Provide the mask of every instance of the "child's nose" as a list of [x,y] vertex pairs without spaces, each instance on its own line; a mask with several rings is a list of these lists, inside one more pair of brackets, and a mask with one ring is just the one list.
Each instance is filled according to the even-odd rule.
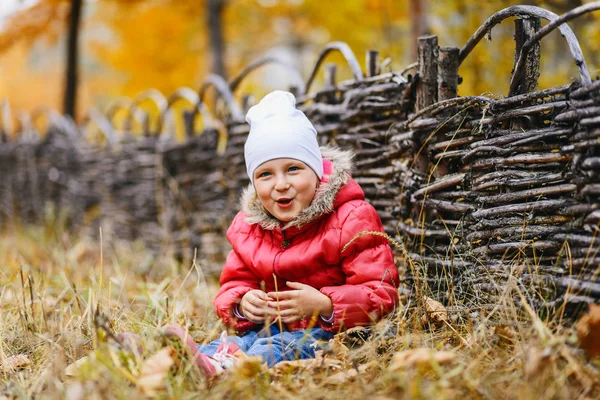
[[287,181],[284,176],[278,176],[276,181],[275,188],[276,190],[280,191],[287,190],[289,187],[289,185]]

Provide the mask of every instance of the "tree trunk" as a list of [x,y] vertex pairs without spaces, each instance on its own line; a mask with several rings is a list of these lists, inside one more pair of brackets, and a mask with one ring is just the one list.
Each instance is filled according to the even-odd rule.
[[412,58],[416,60],[417,56],[418,38],[429,33],[429,28],[427,16],[427,0],[410,0],[409,7],[411,26]]
[[207,7],[208,5],[208,10],[207,14],[209,31],[210,45],[212,56],[212,72],[227,79],[224,62],[224,43],[222,21],[222,17],[226,2],[226,0],[208,0]]
[[67,44],[67,55],[64,98],[63,107],[63,113],[75,119],[78,76],[77,70],[78,64],[78,40],[82,6],[82,0],[71,0],[71,6]]

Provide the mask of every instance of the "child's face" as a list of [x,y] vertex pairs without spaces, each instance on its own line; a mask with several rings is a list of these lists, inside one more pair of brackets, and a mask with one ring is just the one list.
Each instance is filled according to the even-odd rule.
[[254,172],[254,186],[259,199],[264,207],[276,218],[283,222],[289,222],[294,218],[304,209],[310,205],[314,197],[319,180],[314,171],[303,162],[289,158],[282,158],[268,161],[260,165]]

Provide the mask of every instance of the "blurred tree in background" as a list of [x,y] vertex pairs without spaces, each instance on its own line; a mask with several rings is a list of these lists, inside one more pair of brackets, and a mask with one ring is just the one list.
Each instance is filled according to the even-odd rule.
[[[438,35],[440,45],[461,47],[482,23],[495,12],[521,2],[508,0],[440,0],[435,2],[423,0],[331,0],[327,1],[305,0],[83,0],[75,53],[69,51],[69,26],[73,27],[71,11],[78,0],[30,0],[27,5],[4,20],[0,28],[0,98],[7,98],[15,109],[31,110],[42,103],[59,110],[74,110],[75,104],[68,105],[68,76],[74,76],[73,63],[77,61],[77,112],[79,117],[91,104],[103,109],[118,96],[132,96],[148,88],[155,88],[168,95],[181,86],[197,88],[210,72],[231,78],[250,62],[264,55],[274,55],[296,66],[305,78],[309,75],[320,50],[330,41],[344,41],[352,48],[362,64],[366,50],[379,49],[382,58],[392,60],[385,70],[399,70],[415,60],[416,37],[427,32]],[[492,40],[480,43],[459,69],[464,82],[458,87],[460,96],[490,92],[507,95],[514,54],[514,22],[507,20],[492,30]],[[560,35],[556,32],[543,40],[540,88],[566,83],[579,76]],[[598,74],[600,31],[597,12],[570,23],[579,39],[593,78]],[[281,67],[273,66],[254,73],[240,92],[251,90],[259,94],[275,88],[286,88],[290,81]],[[578,0],[529,1],[559,14],[587,2]],[[331,61],[340,63],[339,80],[350,78],[351,74],[342,59],[332,55]]]

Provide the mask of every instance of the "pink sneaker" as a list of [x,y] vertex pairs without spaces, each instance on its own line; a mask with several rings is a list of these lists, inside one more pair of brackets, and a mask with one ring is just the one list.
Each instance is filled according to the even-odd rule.
[[162,328],[162,332],[165,337],[179,339],[184,349],[207,378],[213,378],[220,374],[223,370],[219,362],[207,355],[200,353],[194,340],[184,328],[175,324],[169,324]]
[[220,339],[221,343],[214,354],[213,359],[219,362],[224,369],[231,369],[237,360],[246,356],[244,352],[240,348],[237,344],[228,340],[228,336],[226,330],[221,333]]

